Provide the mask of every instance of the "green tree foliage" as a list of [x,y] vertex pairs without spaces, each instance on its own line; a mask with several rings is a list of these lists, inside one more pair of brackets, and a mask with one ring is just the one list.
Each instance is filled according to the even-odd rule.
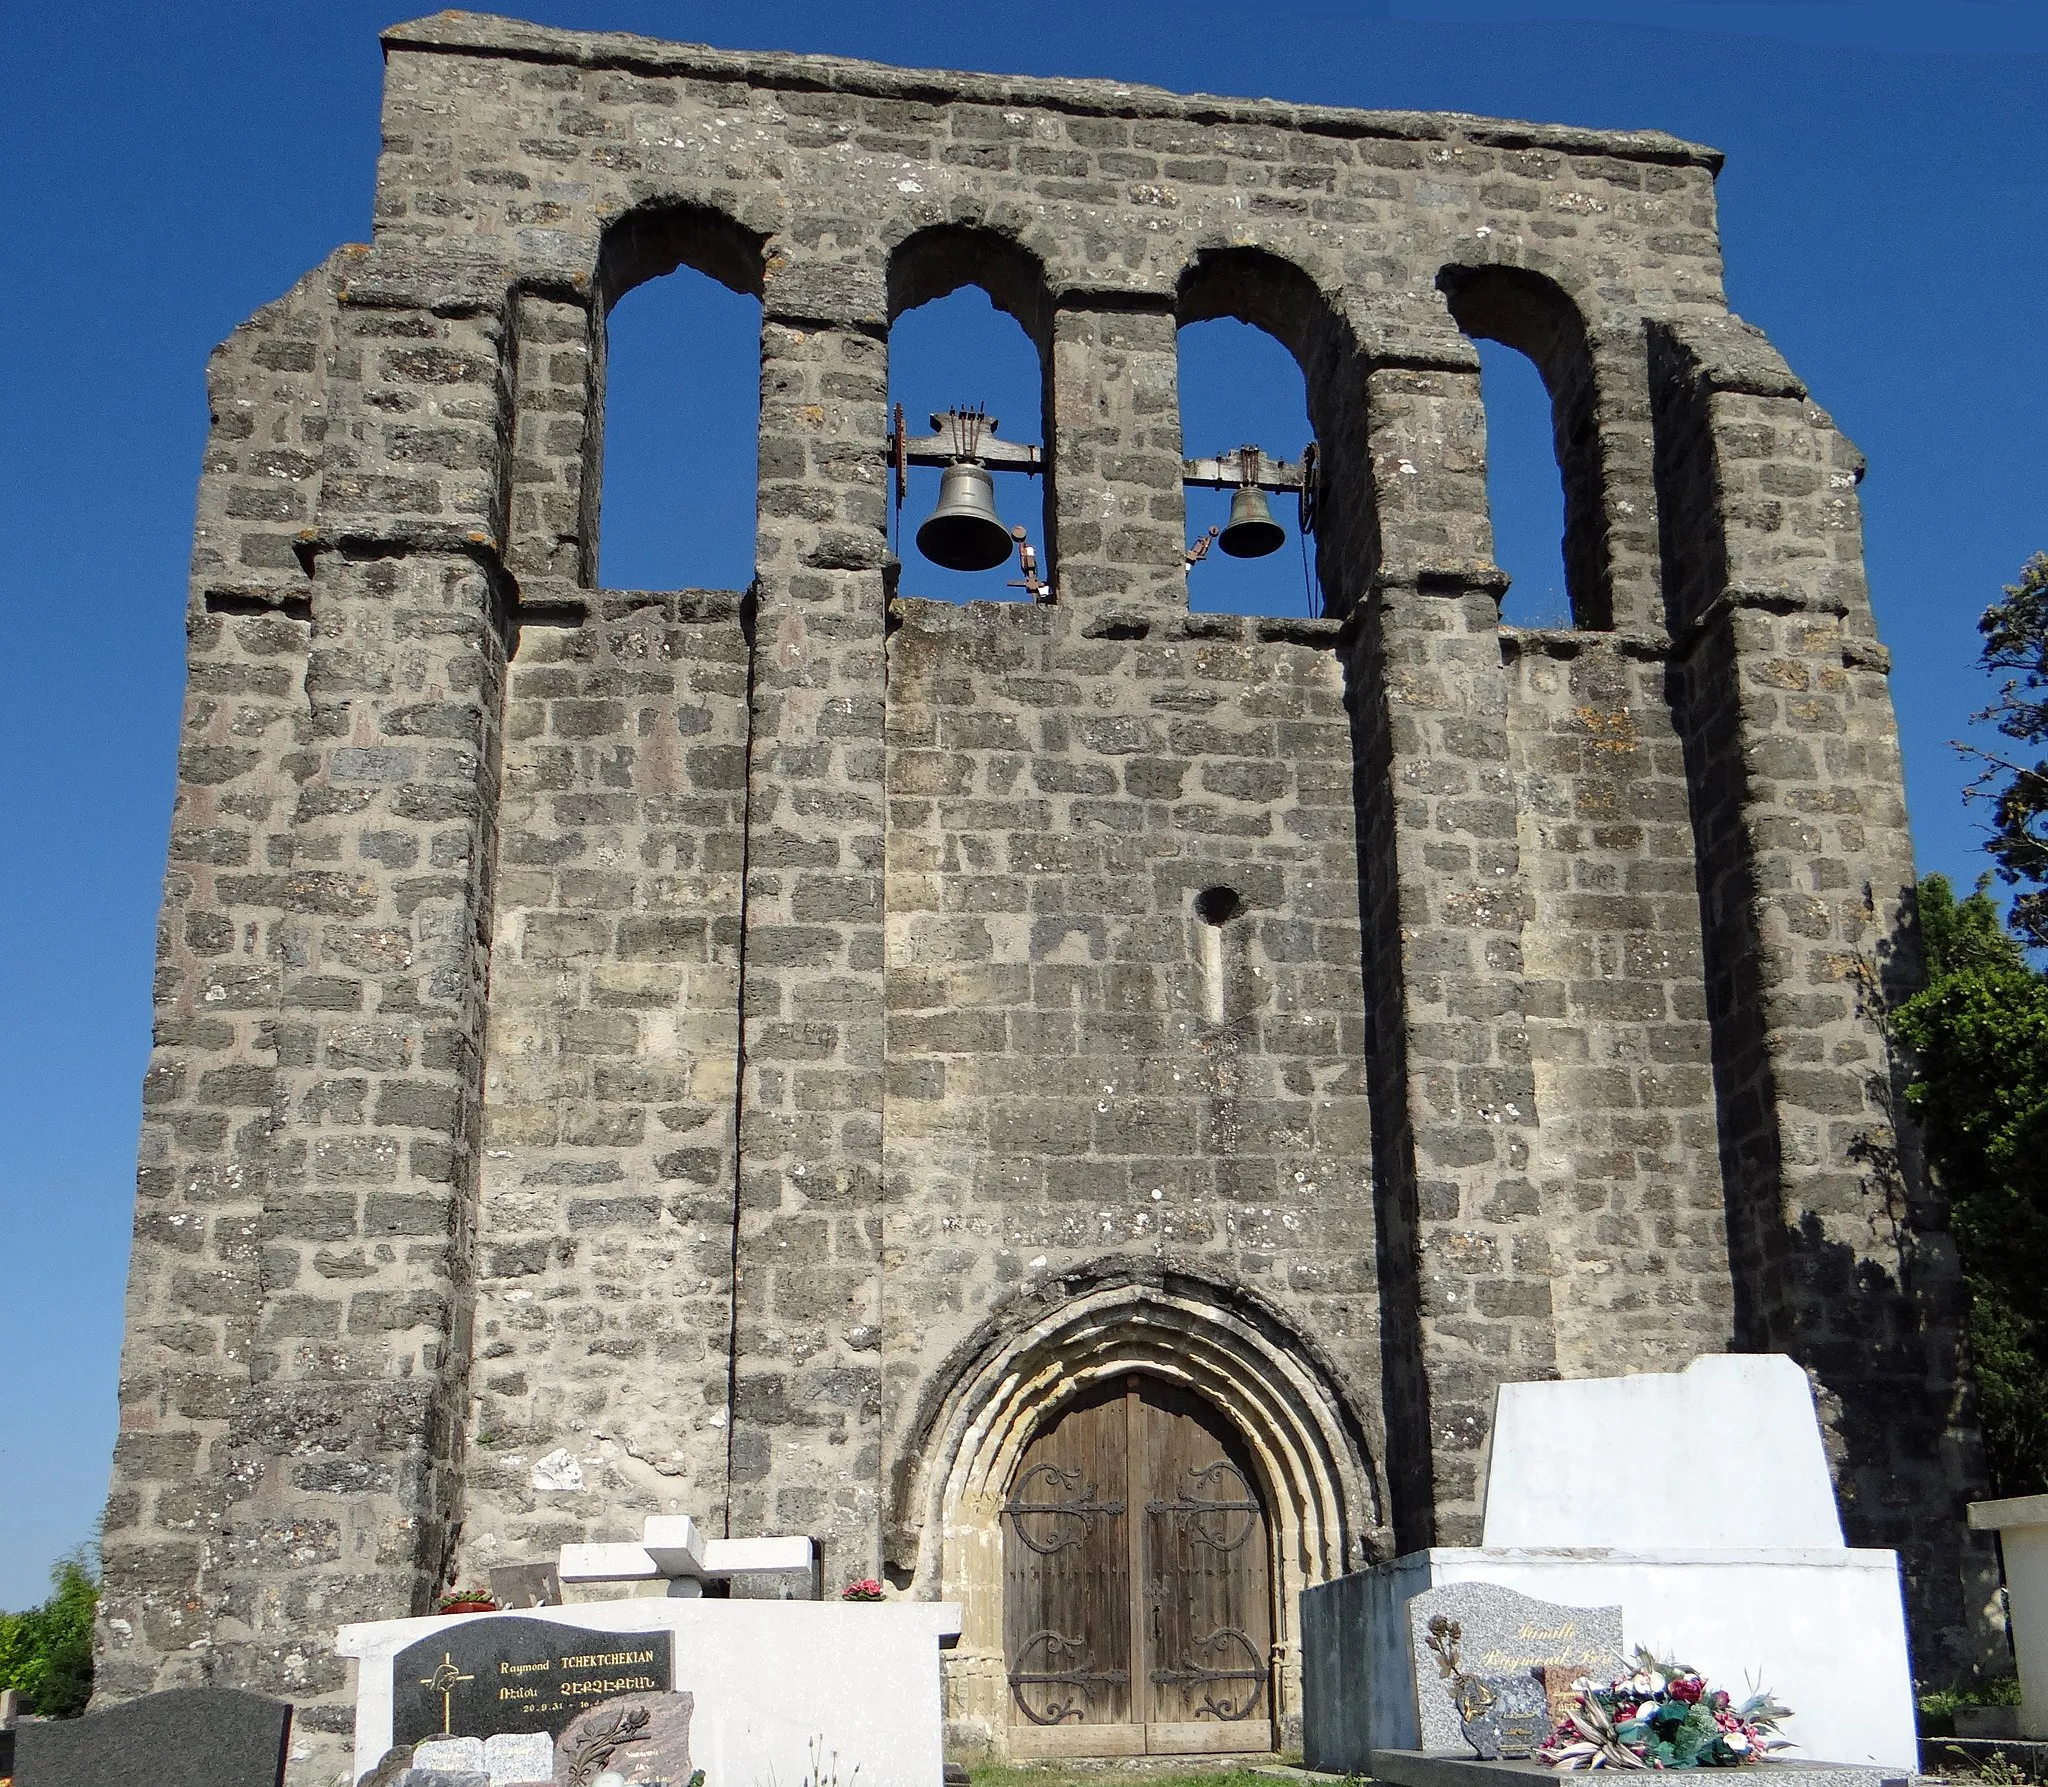
[[2019,582],[2004,588],[2002,600],[1988,608],[1979,620],[1984,668],[2006,676],[1997,701],[1981,715],[2022,748],[2017,757],[1970,749],[1984,766],[1975,791],[1993,805],[1994,829],[1989,848],[2002,879],[2023,889],[2013,901],[2011,917],[2015,930],[2031,945],[2048,948],[2048,759],[2040,754],[2048,739],[2048,553],[2036,553],[2022,569]]
[[1984,883],[1960,902],[1945,878],[1931,874],[1920,885],[1919,906],[1931,983],[1894,1013],[1897,1033],[1917,1054],[1919,1072],[1906,1097],[1920,1119],[1936,1179],[1950,1201],[1951,1227],[1960,1251],[1970,1294],[1969,1332],[1994,1493],[2003,1497],[2048,1491],[2048,1290],[2048,979],[2029,966],[2022,946],[2002,924]]
[[99,1584],[88,1548],[62,1560],[52,1572],[53,1592],[41,1606],[21,1613],[0,1613],[0,1688],[11,1687],[20,1691],[26,1710],[47,1717],[75,1717],[84,1711],[92,1689],[92,1628]]

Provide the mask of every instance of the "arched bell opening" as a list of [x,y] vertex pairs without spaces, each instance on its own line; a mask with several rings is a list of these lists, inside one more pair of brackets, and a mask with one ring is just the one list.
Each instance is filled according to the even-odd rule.
[[1009,237],[980,227],[943,226],[919,232],[894,251],[888,271],[892,535],[902,593],[951,600],[1028,600],[1049,595],[1049,469],[1045,448],[1051,307],[1041,268],[1031,253]]
[[692,588],[745,590],[755,579],[763,269],[762,239],[722,214],[697,206],[653,206],[627,213],[606,233],[599,259],[591,357],[596,387],[583,464],[586,579],[603,587],[670,590]]
[[[1264,585],[1226,569],[1220,583],[1199,536],[1190,544],[1190,606],[1345,616],[1369,586],[1380,556],[1367,425],[1363,359],[1345,314],[1303,269],[1261,249],[1224,248],[1203,251],[1183,270],[1174,308],[1181,335],[1184,443],[1192,467],[1227,443],[1209,443],[1203,387],[1255,379],[1267,395],[1258,402],[1216,407],[1216,425],[1231,433],[1231,423],[1285,433],[1294,426],[1296,396],[1303,399],[1311,442],[1259,440],[1263,454],[1284,464],[1262,466],[1272,518],[1292,537],[1267,561]],[[1293,368],[1278,367],[1260,334],[1271,337],[1293,360]],[[1218,543],[1241,511],[1217,518]],[[1247,332],[1212,327],[1226,318],[1250,327]],[[1194,524],[1203,500],[1191,492],[1189,519]],[[1289,560],[1284,595],[1277,560]]]
[[1487,479],[1497,561],[1512,579],[1502,619],[1514,625],[1608,630],[1615,624],[1599,399],[1592,349],[1584,319],[1571,297],[1547,277],[1518,268],[1446,266],[1437,282],[1460,329],[1479,349],[1487,432]]
[[[1107,1720],[1061,1718],[1043,1726],[1020,1708],[1014,1684],[1016,1644],[1036,1632],[1013,1630],[1010,1599],[1015,1523],[1006,1515],[1042,1435],[1056,1432],[1064,1412],[1126,1396],[1131,1381],[1189,1397],[1210,1410],[1263,1502],[1270,1630],[1266,1742],[1299,1740],[1300,1678],[1296,1613],[1301,1590],[1356,1568],[1384,1550],[1381,1488],[1358,1422],[1317,1350],[1259,1306],[1216,1286],[1174,1275],[1162,1283],[1102,1285],[1021,1330],[990,1331],[963,1357],[949,1385],[924,1408],[895,1500],[893,1548],[911,1568],[911,1591],[963,1604],[963,1637],[946,1661],[948,1744],[953,1755],[1130,1753],[1137,1746],[1186,1744],[1198,1733],[1164,1728],[1243,1725],[1193,1703],[1191,1719],[1126,1719],[1106,1738]],[[1178,1670],[1179,1654],[1158,1667]]]

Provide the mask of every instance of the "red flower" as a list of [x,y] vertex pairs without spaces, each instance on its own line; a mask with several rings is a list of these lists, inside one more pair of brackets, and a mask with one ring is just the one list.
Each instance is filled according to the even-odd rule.
[[1705,1685],[1702,1679],[1696,1676],[1676,1678],[1670,1682],[1668,1691],[1671,1698],[1690,1704],[1698,1703],[1705,1691]]

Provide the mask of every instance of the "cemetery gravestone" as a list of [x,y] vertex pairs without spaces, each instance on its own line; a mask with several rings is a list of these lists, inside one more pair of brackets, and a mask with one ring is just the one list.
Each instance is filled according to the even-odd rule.
[[393,1744],[417,1744],[443,1737],[491,1738],[499,1734],[536,1733],[558,1736],[578,1714],[599,1702],[623,1695],[666,1692],[672,1683],[672,1635],[667,1630],[616,1632],[514,1616],[488,1616],[453,1623],[398,1652],[392,1660]]
[[395,1777],[389,1787],[436,1787],[422,1777],[432,1775],[477,1782],[487,1787],[543,1787],[555,1778],[555,1742],[546,1732],[497,1734],[486,1740],[465,1736],[428,1739],[414,1746],[410,1759],[410,1772]]
[[562,1592],[556,1565],[552,1563],[524,1563],[492,1567],[487,1573],[487,1583],[490,1594],[502,1610],[513,1611],[542,1606],[558,1606],[562,1604]]
[[1506,1683],[1528,1682],[1530,1694],[1518,1697],[1510,1690],[1518,1737],[1524,1724],[1541,1720],[1548,1703],[1538,1673],[1548,1667],[1569,1668],[1575,1675],[1613,1673],[1623,1661],[1621,1608],[1576,1608],[1541,1601],[1486,1583],[1465,1583],[1424,1591],[1406,1603],[1421,1748],[1426,1751],[1459,1749],[1465,1736],[1451,1683],[1430,1643],[1432,1619],[1447,1619],[1459,1627],[1463,1671],[1485,1683],[1498,1699]]
[[1550,1730],[1549,1702],[1543,1686],[1533,1672],[1477,1677],[1488,1698],[1479,1724],[1483,1727],[1483,1735],[1467,1720],[1464,1734],[1480,1759],[1527,1759],[1543,1742]]
[[79,1718],[24,1724],[16,1732],[15,1787],[249,1787],[281,1787],[292,1715],[290,1705],[240,1690],[201,1688],[164,1691]]
[[671,1787],[685,1787],[691,1777],[690,1732],[695,1696],[685,1691],[629,1697],[580,1713],[558,1740],[559,1779],[594,1778],[593,1762],[624,1777],[630,1787],[659,1782]]

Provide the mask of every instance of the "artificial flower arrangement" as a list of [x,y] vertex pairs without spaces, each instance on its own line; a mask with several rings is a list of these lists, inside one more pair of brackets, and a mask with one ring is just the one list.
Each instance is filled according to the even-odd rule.
[[1688,1666],[1658,1659],[1638,1646],[1633,1674],[1600,1683],[1582,1678],[1571,1685],[1577,1702],[1560,1717],[1539,1754],[1542,1760],[1559,1769],[1730,1767],[1762,1761],[1772,1751],[1790,1746],[1774,1733],[1791,1712],[1767,1691],[1754,1692],[1738,1705],[1726,1691],[1710,1689],[1703,1677]]
[[878,1602],[884,1599],[884,1591],[881,1582],[874,1578],[864,1578],[848,1584],[842,1591],[842,1599],[847,1601]]
[[437,1611],[443,1614],[498,1611],[498,1604],[486,1589],[457,1587],[442,1595],[437,1602]]

